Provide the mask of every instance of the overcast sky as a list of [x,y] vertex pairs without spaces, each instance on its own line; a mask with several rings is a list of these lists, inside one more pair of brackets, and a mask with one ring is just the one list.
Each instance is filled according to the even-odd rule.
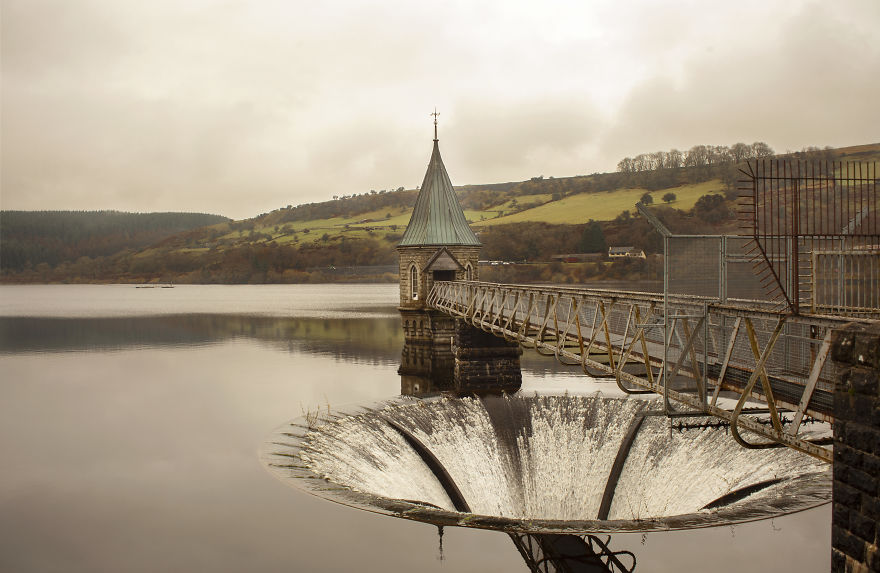
[[336,195],[420,185],[431,151],[431,110],[438,108],[443,157],[455,185],[521,180],[539,175],[560,177],[614,170],[621,157],[704,144],[764,141],[779,152],[814,145],[846,146],[880,141],[880,2],[876,0],[805,1],[773,0],[577,0],[569,2],[464,1],[135,0],[2,0],[2,175],[1,208],[212,212],[240,220],[287,205],[326,200]]

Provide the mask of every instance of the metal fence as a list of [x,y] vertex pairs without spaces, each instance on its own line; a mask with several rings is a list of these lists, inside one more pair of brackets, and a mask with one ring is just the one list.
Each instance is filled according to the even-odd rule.
[[[766,300],[766,290],[754,271],[755,265],[748,251],[752,240],[748,237],[716,235],[671,235],[664,238],[665,246],[664,292],[676,295],[689,295],[707,297],[722,302],[732,299],[751,300],[755,301]],[[788,268],[783,259],[779,265],[784,271]]]
[[880,250],[850,250],[813,251],[811,259],[811,311],[817,313],[872,317],[880,316]]
[[877,188],[878,176],[877,163],[787,161],[775,159],[750,162],[742,173],[746,177],[739,182],[740,198],[739,215],[742,228],[752,241],[749,252],[756,264],[756,269],[768,297],[786,306],[792,312],[823,312],[846,316],[880,316],[880,299],[877,270],[880,263],[880,195]]
[[[678,301],[684,295],[702,299],[707,305],[718,303],[770,313],[780,308],[767,294],[771,280],[756,273],[753,237],[708,235],[694,236],[670,235],[665,238],[664,301]],[[743,369],[754,365],[759,354],[773,338],[776,325],[775,315],[754,315],[747,329],[738,313],[714,312],[703,315],[694,305],[686,317],[675,304],[667,302],[663,329],[653,334],[665,348],[665,364],[672,365],[681,360],[683,368],[692,368],[695,363],[707,364],[705,369],[691,374],[703,378],[738,376]],[[827,252],[812,253],[815,262],[808,267],[821,270],[817,275],[811,275],[817,295],[813,300],[825,302],[810,309],[817,314],[872,317],[880,314],[880,295],[878,253],[862,251],[859,259],[849,253],[838,255]],[[791,382],[785,389],[793,394],[788,401],[798,403],[803,387],[811,380],[817,389],[830,391],[837,373],[832,362],[817,358],[827,350],[830,330],[808,322],[786,321],[765,358],[765,368],[769,376]],[[784,253],[794,253],[796,237],[788,237],[778,253],[769,256],[784,287],[791,289],[797,284],[794,267]],[[692,325],[700,320],[705,320],[705,331],[696,331]],[[720,371],[722,362],[728,365],[724,373]]]

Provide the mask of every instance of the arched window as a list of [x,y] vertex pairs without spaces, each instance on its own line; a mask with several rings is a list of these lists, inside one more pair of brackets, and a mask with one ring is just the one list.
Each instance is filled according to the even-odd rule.
[[465,278],[468,282],[469,281],[473,280],[473,272],[472,267],[470,263],[466,263],[465,270]]
[[418,300],[418,273],[416,265],[411,265],[410,270],[410,292],[412,300]]

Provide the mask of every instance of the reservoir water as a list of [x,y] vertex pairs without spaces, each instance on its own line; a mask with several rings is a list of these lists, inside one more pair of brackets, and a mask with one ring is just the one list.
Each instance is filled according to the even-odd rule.
[[[436,527],[355,510],[288,488],[264,470],[257,453],[272,430],[287,420],[310,411],[389,399],[400,393],[399,360],[403,342],[396,310],[397,285],[191,286],[140,289],[132,286],[0,286],[0,457],[0,571],[14,571],[526,571],[521,558],[505,534],[487,531],[446,527],[441,561]],[[611,548],[635,552],[639,571],[827,571],[830,560],[830,505],[773,520],[691,531],[614,535]],[[614,385],[590,380],[532,352],[523,355],[524,393],[616,394]]]

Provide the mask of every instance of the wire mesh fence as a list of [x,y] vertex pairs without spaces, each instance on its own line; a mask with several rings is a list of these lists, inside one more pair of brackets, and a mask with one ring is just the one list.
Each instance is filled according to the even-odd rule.
[[[756,301],[765,301],[767,297],[766,290],[755,272],[755,264],[750,254],[752,238],[740,236],[708,235],[673,235],[665,238],[665,292],[675,295],[688,295],[706,297],[722,302],[734,299]],[[777,263],[783,274],[787,274],[788,266],[783,258]]]
[[[857,239],[817,240],[808,241],[795,237],[786,237],[784,254],[766,255],[776,271],[774,275],[760,275],[754,257],[755,243],[753,238],[740,236],[687,236],[673,235],[666,238],[664,292],[674,295],[688,295],[707,298],[721,302],[735,302],[764,306],[775,303],[772,292],[778,288],[776,281],[788,292],[798,292],[800,312],[871,318],[880,317],[880,239],[877,245]],[[790,257],[801,256],[800,265],[795,265]]]

